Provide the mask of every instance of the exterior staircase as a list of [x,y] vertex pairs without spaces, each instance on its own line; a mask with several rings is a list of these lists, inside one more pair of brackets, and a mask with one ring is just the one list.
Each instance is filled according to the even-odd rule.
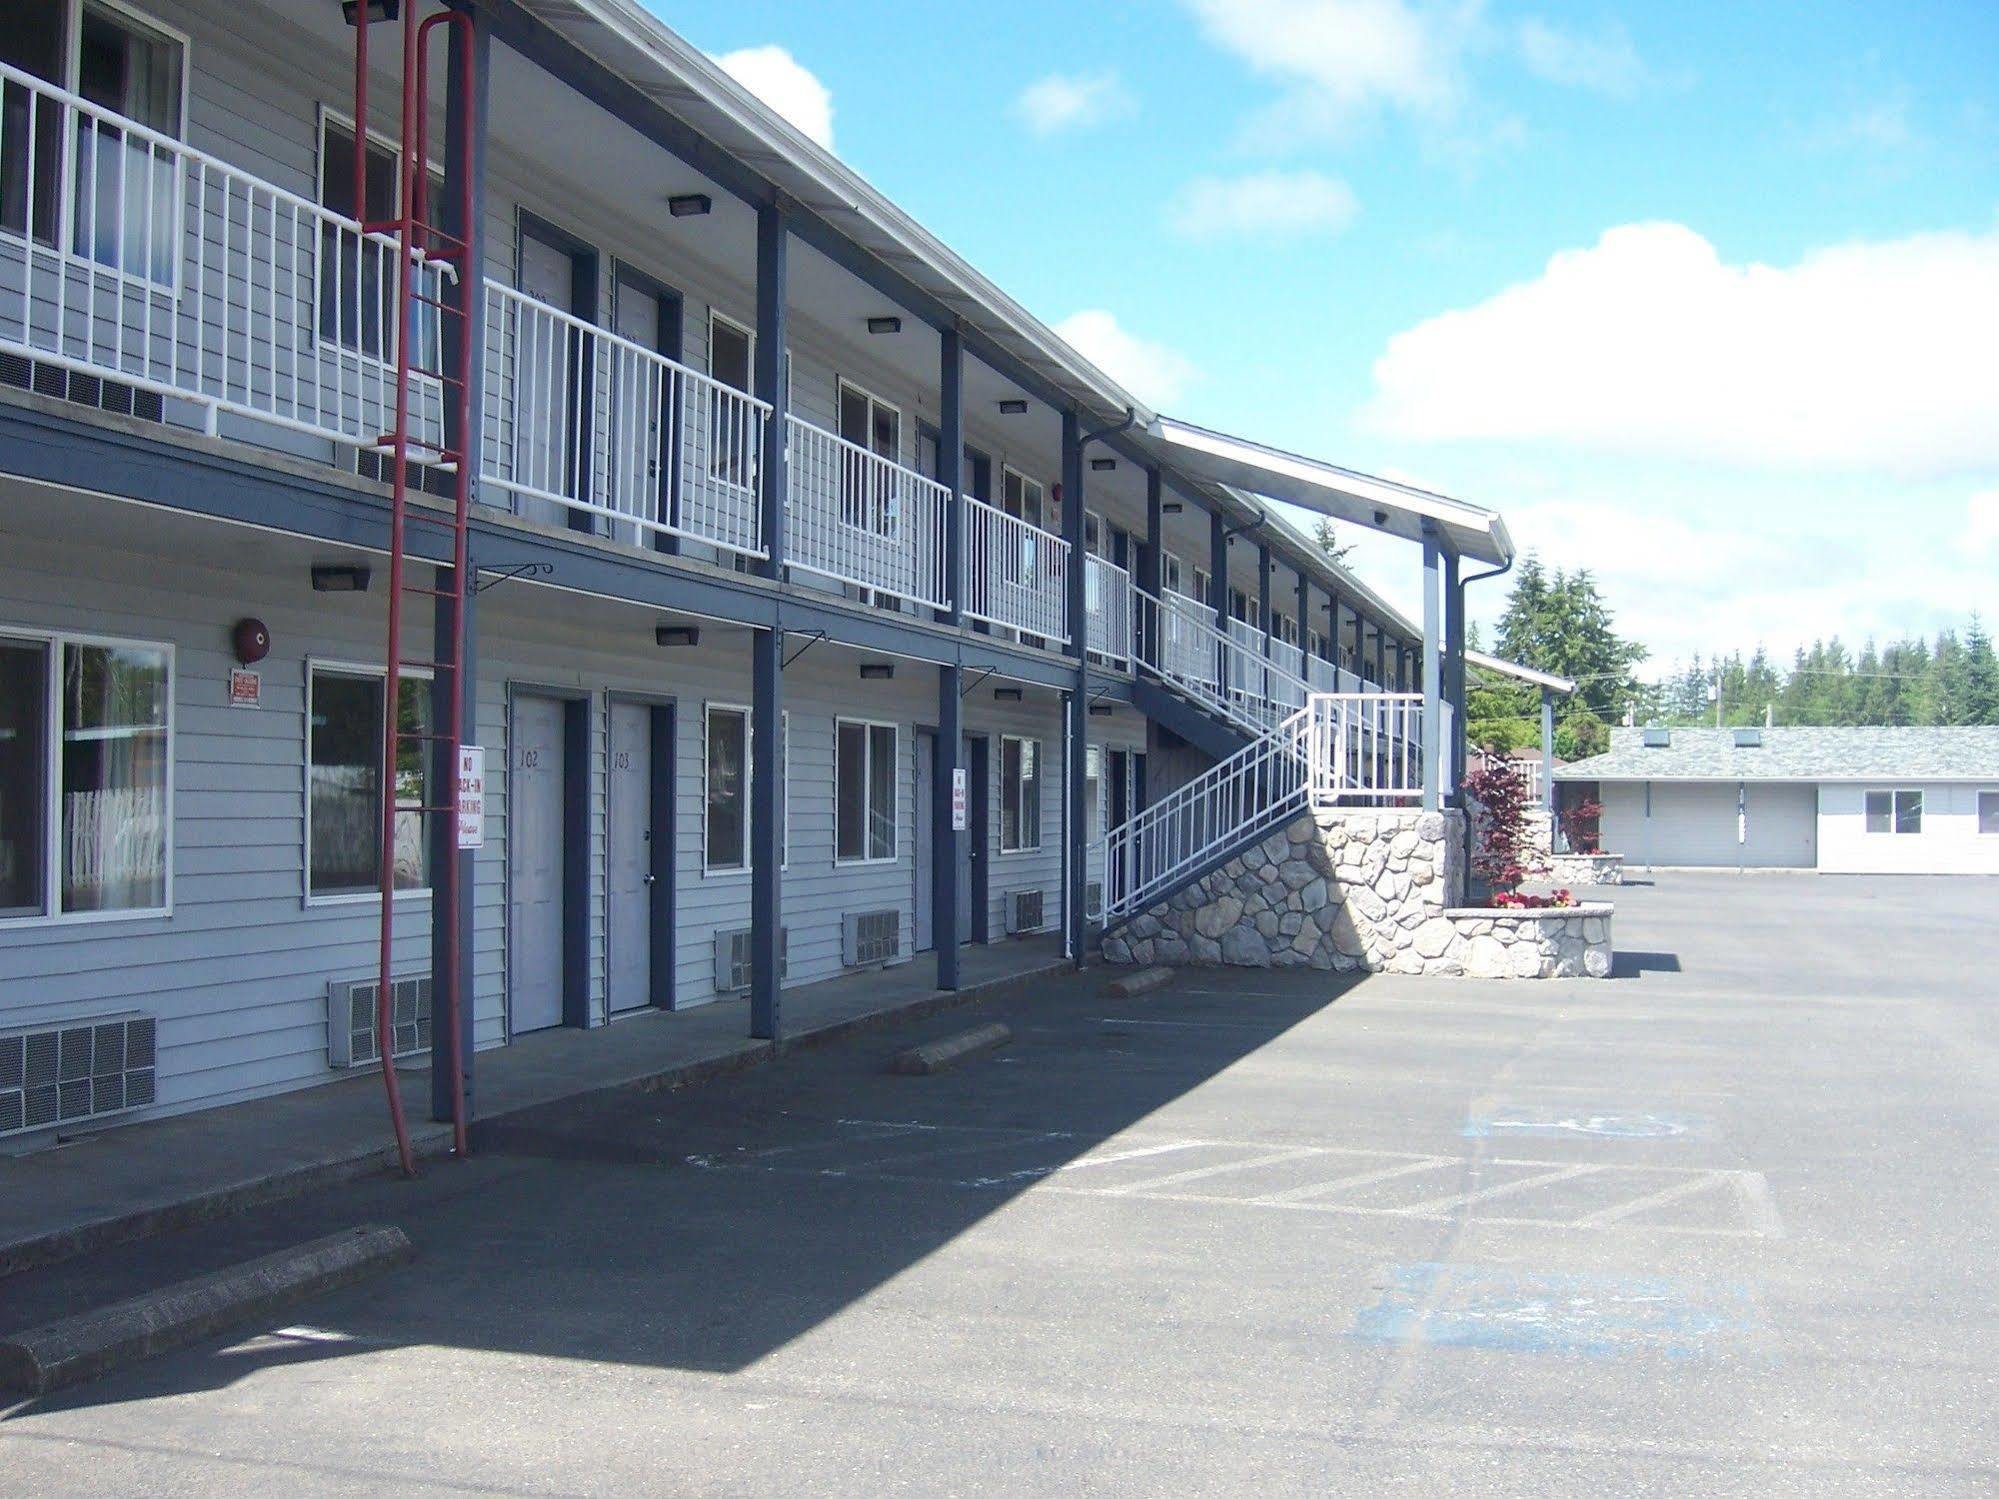
[[1321,691],[1240,634],[1217,629],[1210,611],[1178,595],[1135,592],[1144,642],[1136,700],[1143,711],[1218,758],[1215,764],[1114,829],[1103,839],[1104,932],[1116,928],[1195,882],[1307,811],[1334,804],[1379,805],[1412,801],[1422,794],[1420,694]]

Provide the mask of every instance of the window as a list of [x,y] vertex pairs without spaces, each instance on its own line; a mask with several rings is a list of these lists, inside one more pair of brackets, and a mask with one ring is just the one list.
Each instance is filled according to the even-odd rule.
[[711,706],[707,709],[705,741],[705,868],[712,871],[747,869],[748,861],[749,716],[746,710]]
[[32,639],[0,638],[0,917],[163,911],[168,904],[170,655],[164,647],[55,638]]
[[[384,675],[376,668],[313,665],[310,671],[308,706],[308,896],[315,899],[364,896],[380,889]],[[393,877],[396,891],[423,890],[429,887],[427,820],[427,741],[399,742],[393,794],[395,798]],[[431,682],[413,675],[399,679],[398,729],[417,735],[429,731]]]
[[1182,579],[1183,575],[1181,558],[1170,552],[1162,552],[1161,565],[1161,582],[1164,589],[1178,593],[1182,591]]
[[1104,836],[1103,801],[1101,794],[1103,751],[1099,746],[1089,745],[1085,752],[1085,785],[1084,836],[1086,842],[1093,842]]
[[879,465],[868,463],[865,453],[897,463],[900,455],[900,412],[861,389],[843,380],[838,385],[838,435],[853,447],[842,451],[841,516],[844,523],[886,535],[893,531],[897,516],[897,496],[893,474]]
[[[60,229],[59,183],[67,178],[69,248],[108,266],[154,281],[171,282],[175,275],[181,191],[178,154],[128,131],[121,122],[74,110],[65,131],[61,105],[47,97],[32,99],[27,87],[10,82],[0,88],[0,227],[54,246]],[[183,134],[185,40],[131,17],[102,0],[85,0],[70,32],[68,6],[44,0],[10,6],[0,20],[0,60],[53,84],[64,84],[95,106],[173,139]]]
[[1999,791],[1979,791],[1976,799],[1978,834],[1989,836],[1999,836]]
[[[757,424],[743,422],[719,401],[711,403],[709,463],[712,476],[739,485],[748,485],[754,469]],[[753,335],[749,330],[711,311],[709,323],[708,373],[716,382],[746,394],[753,393]]]
[[897,857],[897,729],[892,725],[839,720],[836,725],[836,862],[889,862]]
[[[1003,512],[1030,527],[1039,527],[1042,522],[1044,499],[1043,485],[1008,467],[1003,471],[1001,505]],[[1005,547],[1006,580],[1012,584],[1034,580],[1037,557],[1037,537],[1034,531],[1018,532],[1016,545]]]
[[1881,790],[1865,792],[1865,828],[1869,834],[1920,834],[1922,829],[1923,793],[1919,790]]
[[1001,743],[1001,848],[1004,853],[1039,849],[1041,844],[1040,785],[1040,743],[1031,739],[1003,736]]
[[[321,223],[317,290],[319,336],[374,359],[392,358],[397,267],[393,250],[377,241],[364,240],[356,230],[331,223]],[[370,134],[364,160],[364,204],[354,202],[354,132],[351,124],[322,112],[319,160],[319,204],[348,219],[375,221],[391,219],[400,208],[399,153],[395,147]],[[441,367],[441,313],[419,303],[411,309],[418,331],[415,357],[420,366]],[[444,189],[441,173],[430,171],[427,190],[432,204],[441,202]]]

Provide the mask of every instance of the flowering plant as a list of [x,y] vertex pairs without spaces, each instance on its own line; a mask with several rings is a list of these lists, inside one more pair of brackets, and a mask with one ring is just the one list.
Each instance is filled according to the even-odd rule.
[[1491,899],[1492,907],[1502,909],[1544,909],[1572,907],[1578,903],[1572,891],[1565,888],[1556,890],[1545,896],[1510,891],[1495,893]]

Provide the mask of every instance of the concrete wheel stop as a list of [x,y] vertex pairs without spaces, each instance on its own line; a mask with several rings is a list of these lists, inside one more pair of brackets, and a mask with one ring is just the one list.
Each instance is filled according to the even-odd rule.
[[1010,1043],[1012,1036],[1010,1028],[1001,1023],[989,1023],[899,1052],[890,1060],[889,1071],[906,1075],[931,1075]]

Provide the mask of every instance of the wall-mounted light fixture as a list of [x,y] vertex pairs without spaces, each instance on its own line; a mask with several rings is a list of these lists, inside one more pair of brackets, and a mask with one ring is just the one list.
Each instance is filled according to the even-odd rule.
[[1114,471],[1117,466],[1116,458],[1098,457],[1091,460],[1091,467],[1093,471],[1102,472]]
[[1378,509],[1373,512],[1373,523],[1377,528],[1385,527],[1390,519],[1387,511]]
[[684,625],[661,625],[656,627],[655,634],[656,645],[663,647],[690,647],[698,645],[700,637],[699,627]]
[[[399,20],[400,15],[400,0],[368,0],[366,12],[370,22]],[[355,26],[358,7],[356,0],[343,0],[342,10],[347,26]]]
[[1002,415],[1019,415],[1026,414],[1028,407],[1028,403],[1025,399],[1015,398],[1009,398],[998,401],[998,409]]
[[862,680],[888,680],[894,676],[894,667],[892,663],[880,662],[867,662],[860,665],[859,674]]
[[317,592],[361,593],[368,591],[371,574],[369,567],[361,565],[339,564],[313,565],[310,570],[312,589]]
[[882,315],[868,317],[866,321],[867,331],[873,335],[896,334],[901,331],[902,321],[899,316]]
[[1162,504],[1162,513],[1169,515],[1181,514],[1184,508],[1182,501],[1167,501]]
[[686,193],[669,196],[667,200],[670,216],[677,218],[709,215],[713,207],[713,200],[710,195],[702,193]]
[[999,687],[994,690],[995,701],[1002,702],[1021,702],[1023,698],[1023,689],[1016,687]]
[[1089,712],[1091,716],[1109,717],[1113,715],[1115,711],[1114,705],[1109,703],[1094,703],[1089,706]]

